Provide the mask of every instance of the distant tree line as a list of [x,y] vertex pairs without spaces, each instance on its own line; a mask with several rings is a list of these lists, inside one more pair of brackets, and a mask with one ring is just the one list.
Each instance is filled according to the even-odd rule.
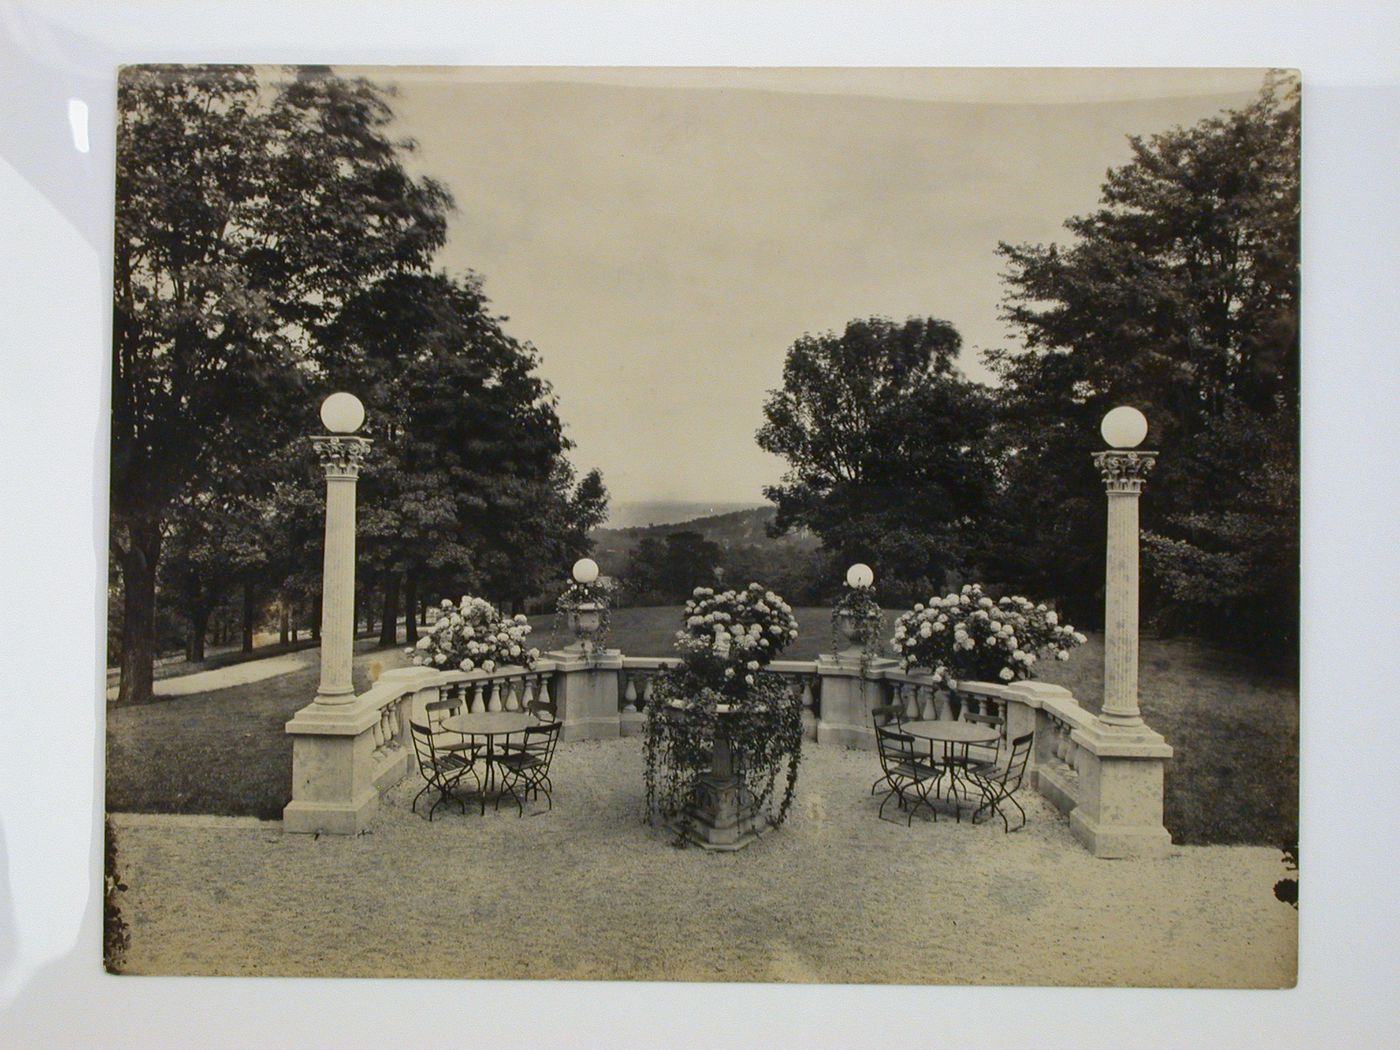
[[1147,446],[1162,451],[1142,502],[1145,612],[1165,631],[1190,630],[1227,644],[1296,658],[1299,585],[1298,400],[1299,94],[1295,83],[1271,76],[1252,105],[1147,139],[1131,138],[1133,158],[1108,173],[1098,210],[1067,220],[1067,245],[1000,245],[1006,290],[1003,318],[1020,334],[1022,347],[984,353],[999,382],[990,386],[967,380],[953,364],[962,341],[949,323],[931,318],[852,320],[841,333],[802,336],[788,351],[781,388],[769,394],[757,443],[788,461],[784,480],[765,492],[777,507],[776,530],[807,526],[839,565],[860,559],[875,567],[886,601],[911,602],[970,578],[1063,603],[1079,623],[1101,616],[1105,537],[1104,489],[1090,459],[1103,413],[1121,403],[1137,405],[1151,421]]
[[454,202],[433,179],[411,177],[403,163],[414,144],[390,138],[390,93],[366,80],[299,66],[271,85],[249,67],[126,67],[118,86],[111,488],[111,628],[123,702],[150,698],[154,657],[178,630],[190,658],[200,659],[210,636],[236,635],[251,650],[254,631],[274,609],[283,638],[318,627],[323,485],[308,442],[322,397],[341,387],[357,393],[371,409],[365,435],[375,440],[360,487],[360,611],[390,641],[403,611],[412,636],[416,612],[430,599],[469,590],[518,609],[563,562],[588,551],[587,531],[606,517],[607,494],[598,472],[574,476],[553,393],[537,371],[537,352],[506,334],[473,273],[449,274],[432,268]]

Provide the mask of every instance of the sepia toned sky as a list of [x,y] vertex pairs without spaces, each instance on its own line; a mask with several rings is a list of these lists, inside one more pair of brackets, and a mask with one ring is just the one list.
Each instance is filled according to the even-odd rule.
[[440,265],[478,270],[511,335],[536,345],[558,396],[576,467],[600,467],[614,500],[762,501],[761,486],[779,479],[784,464],[755,446],[765,391],[780,385],[784,350],[803,333],[838,329],[855,317],[930,315],[952,321],[963,335],[965,372],[985,379],[976,350],[1015,342],[997,316],[1002,287],[996,243],[1064,240],[1063,220],[1094,208],[1105,171],[1130,157],[1125,135],[1159,132],[1248,102],[1263,80],[1262,70],[566,69],[379,69],[362,71],[397,88],[400,129],[420,144],[412,166],[446,183],[458,202]]

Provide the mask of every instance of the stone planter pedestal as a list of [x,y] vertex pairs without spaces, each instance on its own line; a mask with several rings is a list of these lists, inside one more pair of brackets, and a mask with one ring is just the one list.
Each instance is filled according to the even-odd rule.
[[690,842],[706,850],[728,852],[740,850],[757,840],[763,828],[763,820],[741,778],[735,771],[735,757],[728,740],[722,734],[716,736],[711,769],[698,780],[693,801],[687,809],[691,819],[687,837]]

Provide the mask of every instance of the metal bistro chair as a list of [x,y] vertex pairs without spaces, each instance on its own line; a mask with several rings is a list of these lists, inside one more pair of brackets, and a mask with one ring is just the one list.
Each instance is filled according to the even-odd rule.
[[481,748],[480,744],[469,739],[466,735],[443,729],[442,723],[448,718],[461,714],[466,707],[466,700],[459,686],[445,686],[440,693],[441,699],[424,704],[425,722],[434,736],[436,748],[441,751],[454,752],[470,752],[474,757]]
[[989,809],[1001,816],[1006,834],[1011,830],[1002,803],[1008,801],[1017,809],[1021,818],[1018,829],[1026,824],[1026,813],[1014,796],[1023,781],[1032,747],[1034,733],[1028,733],[1016,738],[1011,744],[1006,766],[978,767],[968,769],[968,775],[983,792],[984,800],[973,814],[972,820],[975,824],[980,813]]
[[471,772],[477,783],[478,793],[481,789],[480,775],[475,770],[476,752],[472,750],[447,750],[436,744],[433,729],[428,724],[409,722],[421,776],[426,782],[412,801],[411,810],[415,812],[418,800],[429,790],[437,790],[438,796],[427,813],[430,823],[437,807],[449,799],[456,801],[465,815],[465,802],[455,789],[466,772]]
[[[897,704],[888,704],[872,708],[871,713],[872,724],[876,730],[893,726],[897,729],[903,719],[903,708]],[[881,784],[889,782],[888,773],[877,779],[872,785],[870,793],[872,797]]]
[[936,785],[942,772],[940,767],[917,749],[914,737],[887,727],[877,727],[875,731],[881,765],[890,788],[880,805],[879,816],[883,820],[883,810],[891,797],[899,797],[899,807],[907,811],[907,824],[912,826],[912,815],[919,804],[927,805],[936,823],[938,813],[929,798],[930,788]]
[[[552,783],[549,776],[552,759],[562,727],[558,720],[525,727],[523,744],[497,760],[503,769],[502,793],[508,791],[517,802],[519,815],[523,817],[523,800],[528,794],[537,799],[542,789],[546,796],[548,808],[552,810]],[[497,808],[500,800],[498,795]]]

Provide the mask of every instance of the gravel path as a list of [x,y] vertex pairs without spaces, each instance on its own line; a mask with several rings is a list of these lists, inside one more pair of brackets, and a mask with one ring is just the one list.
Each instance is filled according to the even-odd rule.
[[390,791],[370,832],[356,838],[283,835],[277,822],[208,817],[114,816],[132,941],[127,970],[147,974],[302,975],[756,981],[1266,987],[1292,985],[1296,967],[1296,912],[1273,899],[1272,884],[1285,873],[1277,850],[1251,847],[1188,847],[1161,861],[1095,861],[1071,838],[1066,821],[1027,789],[1029,824],[1010,836],[995,824],[881,822],[868,792],[877,770],[871,753],[808,746],[790,823],[738,855],[673,850],[664,831],[641,824],[642,763],[639,739],[561,744],[555,759],[555,806],[464,815],[440,807],[432,824],[409,811],[417,773]]

